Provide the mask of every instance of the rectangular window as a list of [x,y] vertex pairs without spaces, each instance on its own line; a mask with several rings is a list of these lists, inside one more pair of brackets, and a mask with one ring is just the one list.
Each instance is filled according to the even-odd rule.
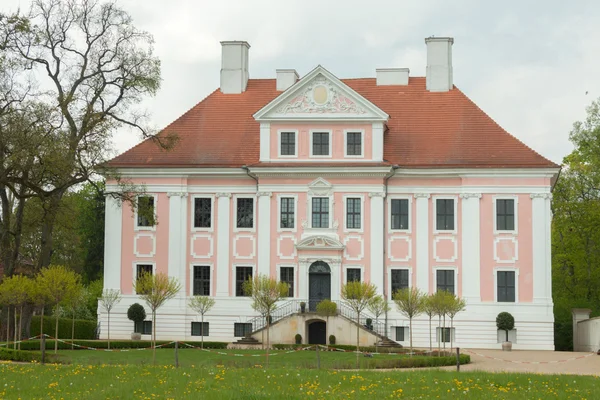
[[409,199],[391,199],[391,230],[409,230]]
[[361,229],[361,198],[346,198],[346,229]]
[[210,198],[194,198],[194,228],[211,228],[211,222],[212,206]]
[[252,323],[234,323],[234,337],[244,337],[252,332]]
[[347,283],[357,281],[355,282],[360,282],[361,280],[361,269],[359,268],[347,268],[346,272],[347,274]]
[[313,156],[329,156],[329,132],[313,132],[312,135],[313,140],[312,145],[313,152],[312,153]]
[[497,302],[515,302],[516,298],[515,287],[516,289],[515,280],[515,271],[497,271]]
[[[449,343],[451,341],[451,337],[453,328],[447,327],[448,328],[437,327],[436,330],[436,341],[445,342]],[[440,339],[440,335],[441,333],[441,337]]]
[[[137,265],[136,266],[136,280],[140,278],[143,274],[148,274],[152,275],[153,271],[153,266],[151,265],[143,264],[139,264]],[[143,294],[142,292],[138,292],[138,294]]]
[[280,270],[280,281],[288,284],[289,288],[287,297],[293,297],[294,295],[294,268],[292,267],[281,267]]
[[515,203],[514,199],[496,199],[496,229],[500,231],[501,230],[511,231],[515,230]]
[[210,296],[210,266],[193,266],[193,296]]
[[295,207],[294,198],[281,198],[280,209],[280,228],[293,229],[295,226],[295,222],[294,218],[295,212]]
[[409,270],[405,269],[392,269],[391,272],[391,290],[392,296],[397,290],[408,289],[409,287]]
[[207,322],[192,322],[191,325],[191,335],[194,336],[209,336],[209,323]]
[[139,322],[135,322],[134,325],[134,332],[136,333],[140,333],[146,335],[151,335],[152,333],[152,321],[143,321]]
[[455,293],[454,270],[436,270],[437,288],[438,291],[445,290],[453,294]]
[[237,198],[237,228],[253,228],[253,218],[254,214],[253,211],[254,203],[254,199],[250,198]]
[[137,199],[137,227],[149,227],[154,226],[154,209],[155,205],[153,196],[139,196]]
[[406,341],[406,336],[408,335],[405,335],[406,331],[406,327],[395,327],[395,336],[396,336],[395,340],[398,341]]
[[236,267],[236,296],[240,297],[241,296],[247,296],[244,292],[243,285],[247,280],[252,279],[253,274],[252,271],[252,267]]
[[329,228],[329,198],[322,198],[316,197],[312,199],[312,228]]
[[349,156],[362,156],[362,136],[361,132],[347,132],[346,136],[347,154]]
[[285,156],[294,156],[296,152],[296,145],[295,140],[296,136],[295,132],[280,132],[280,138],[281,142],[280,155]]
[[440,231],[445,230],[454,230],[454,199],[436,199],[436,229]]

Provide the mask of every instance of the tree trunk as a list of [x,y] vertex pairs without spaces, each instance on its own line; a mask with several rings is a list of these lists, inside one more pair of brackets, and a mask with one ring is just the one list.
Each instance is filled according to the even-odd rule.
[[72,320],[72,330],[71,347],[72,351],[74,348],[74,334],[75,328],[74,330],[75,324],[75,313],[73,309]]
[[[40,329],[40,340],[43,336],[44,337],[43,327],[44,319],[44,306],[42,306],[41,310]],[[43,351],[42,346],[44,345],[44,341],[40,341],[40,351]]]
[[[378,353],[378,341],[377,339],[375,345],[376,349],[376,353]],[[378,326],[378,316],[376,316],[376,326]]]
[[[55,317],[55,347],[54,351],[56,355],[58,348],[58,333],[59,319],[58,312],[55,312],[56,316]],[[58,308],[57,306],[56,308]],[[58,304],[57,305],[58,307]]]
[[153,356],[153,363],[155,366],[156,362],[156,312],[154,309],[152,312],[152,322],[153,326],[152,333],[152,338]]
[[444,313],[443,319],[442,338],[444,351],[446,351],[446,347],[445,328],[446,327],[445,324],[446,320],[445,319],[445,315]]
[[7,326],[6,331],[7,329],[6,336],[6,346],[7,350],[9,348],[10,336],[10,306],[7,306]]
[[203,315],[205,314],[201,314],[201,349],[203,349],[203,339],[204,335],[203,328]]
[[10,233],[11,229],[11,220],[13,207],[8,195],[6,187],[4,185],[0,185],[0,199],[2,207],[2,221],[0,233],[0,252],[2,259],[4,275],[8,277],[12,275],[13,270],[13,266],[11,262],[11,237]]
[[451,317],[451,322],[450,339],[450,346],[451,346],[450,350],[452,353],[453,345],[453,339],[452,335],[453,327],[453,317]]
[[51,262],[53,247],[53,231],[60,203],[63,196],[63,192],[57,192],[45,200],[46,204],[44,206],[44,216],[42,222],[40,241],[40,255],[38,261],[38,270],[45,267],[49,266]]
[[107,310],[107,319],[108,317],[107,327],[108,345],[108,349],[110,349],[110,310]]
[[432,339],[431,334],[432,322],[432,318],[430,315],[429,322],[429,332],[430,350],[430,354],[432,351]]
[[506,334],[506,341],[507,343],[509,339],[508,338],[508,333],[509,335],[508,330],[505,330]]
[[20,306],[19,324],[19,328],[18,333],[19,331],[18,338],[19,341],[18,346],[18,350],[21,350],[21,345],[20,341],[22,340],[22,330],[23,312],[23,305]]
[[410,354],[412,358],[413,348],[412,328],[412,317],[410,317],[409,320],[409,336],[410,350]]
[[360,320],[360,315],[357,311],[357,325],[356,329],[357,333],[356,350],[356,368],[359,369],[359,340]]
[[438,327],[439,331],[438,340],[438,356],[440,356],[441,350],[441,338],[442,334],[441,321],[441,316],[442,315],[438,316]]
[[14,332],[13,339],[14,337],[13,349],[16,349],[17,347],[17,330],[18,332],[17,323],[17,308],[18,307],[14,306]]
[[266,331],[267,337],[266,356],[266,367],[269,368],[269,355],[270,337],[269,329],[270,327],[270,316],[271,315],[267,316],[267,333]]

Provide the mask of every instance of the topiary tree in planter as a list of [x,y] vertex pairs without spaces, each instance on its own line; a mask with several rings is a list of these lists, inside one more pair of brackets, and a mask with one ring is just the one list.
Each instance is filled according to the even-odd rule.
[[135,332],[135,328],[136,324],[142,323],[146,318],[146,313],[144,307],[138,303],[133,303],[129,308],[127,312],[127,317],[134,322],[134,331],[131,335],[132,340],[141,340],[141,332]]
[[330,335],[329,338],[329,344],[331,345],[335,345],[336,343],[336,339],[335,335]]
[[[503,312],[499,313],[496,319],[496,324],[498,329],[500,330],[504,330],[506,333],[506,343],[509,343],[508,332],[513,329],[514,329],[514,325],[515,323],[514,318],[510,313],[506,312]],[[503,344],[503,348],[504,350],[504,346]]]
[[295,337],[295,344],[299,345],[302,344],[302,336],[300,334],[296,334]]

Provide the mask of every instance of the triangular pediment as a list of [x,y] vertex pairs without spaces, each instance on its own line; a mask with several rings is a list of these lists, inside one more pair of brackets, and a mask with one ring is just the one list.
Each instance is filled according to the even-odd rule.
[[328,236],[322,235],[314,235],[301,240],[296,246],[297,249],[302,250],[307,250],[311,249],[316,250],[341,250],[345,248],[345,245],[338,240]]
[[319,66],[312,71],[256,113],[253,117],[258,121],[270,121],[274,120],[287,121],[302,120],[306,121],[313,120],[339,120],[386,121],[389,117],[386,113],[348,86],[324,68]]
[[333,189],[333,185],[329,182],[323,178],[320,177],[308,184],[309,194],[314,195],[330,195]]

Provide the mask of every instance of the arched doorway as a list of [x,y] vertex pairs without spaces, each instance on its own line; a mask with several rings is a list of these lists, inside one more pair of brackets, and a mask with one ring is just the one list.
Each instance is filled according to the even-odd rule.
[[315,261],[309,268],[309,311],[316,311],[316,306],[320,301],[331,298],[331,270],[328,264],[322,261]]
[[308,344],[317,344],[326,345],[326,322],[320,320],[316,320],[308,323]]

